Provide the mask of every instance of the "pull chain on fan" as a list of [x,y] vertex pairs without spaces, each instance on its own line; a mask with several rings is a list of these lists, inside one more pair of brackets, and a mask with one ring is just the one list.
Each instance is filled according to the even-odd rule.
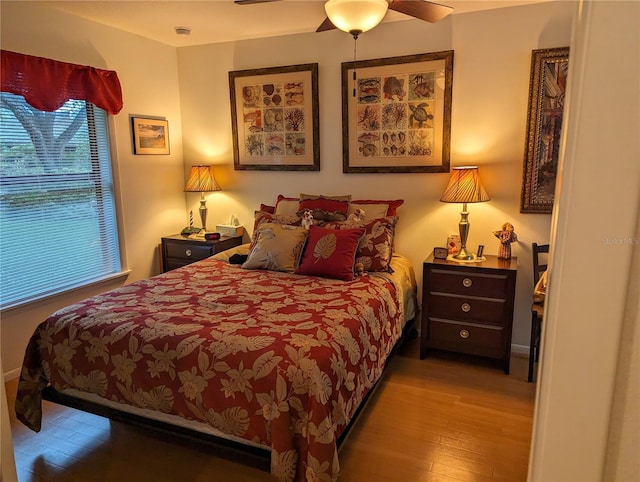
[[[357,42],[359,35],[362,31],[354,30],[350,32],[352,35],[354,39],[354,63],[356,62],[357,58]],[[357,78],[355,65],[354,64],[353,77],[353,97],[355,98],[357,95],[356,90],[357,92]]]

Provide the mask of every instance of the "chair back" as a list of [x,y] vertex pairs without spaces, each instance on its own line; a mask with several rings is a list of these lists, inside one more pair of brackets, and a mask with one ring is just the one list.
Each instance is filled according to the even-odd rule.
[[547,265],[546,256],[544,263],[542,260],[541,254],[549,254],[549,244],[544,244],[540,245],[536,243],[532,243],[533,274],[534,287],[538,282],[542,273],[547,270],[548,263]]

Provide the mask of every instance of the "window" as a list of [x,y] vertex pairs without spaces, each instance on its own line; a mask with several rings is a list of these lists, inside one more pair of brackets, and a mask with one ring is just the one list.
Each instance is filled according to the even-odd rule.
[[96,281],[121,271],[110,157],[105,111],[84,100],[69,100],[56,110],[48,113],[32,107],[20,96],[2,91],[0,99],[0,304],[4,308]]

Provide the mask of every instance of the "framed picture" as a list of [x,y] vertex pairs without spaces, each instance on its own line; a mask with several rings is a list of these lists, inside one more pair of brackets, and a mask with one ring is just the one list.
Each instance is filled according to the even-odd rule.
[[229,72],[234,159],[234,169],[239,170],[312,171],[320,171],[318,84],[318,63],[237,71]]
[[133,138],[134,154],[140,155],[151,154],[170,154],[169,140],[168,123],[167,119],[139,117],[131,116]]
[[450,147],[453,51],[439,52],[370,60],[342,63],[343,172],[348,173],[450,172]]
[[532,55],[525,154],[520,212],[525,213],[552,213],[560,144],[567,79],[569,54],[569,47],[533,50]]

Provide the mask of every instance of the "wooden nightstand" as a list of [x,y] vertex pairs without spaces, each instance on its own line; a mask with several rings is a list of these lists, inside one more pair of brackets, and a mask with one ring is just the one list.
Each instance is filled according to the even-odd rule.
[[178,234],[173,235],[161,238],[162,250],[162,271],[166,272],[181,267],[206,258],[223,251],[242,244],[242,236],[232,236],[222,237],[218,240],[192,239]]
[[517,259],[502,260],[494,256],[486,256],[486,261],[478,263],[459,263],[443,260],[435,260],[432,255],[423,262],[423,290],[420,357],[425,359],[430,349],[438,349],[487,357],[502,360],[505,374],[509,374],[511,349],[511,340],[517,268]]

